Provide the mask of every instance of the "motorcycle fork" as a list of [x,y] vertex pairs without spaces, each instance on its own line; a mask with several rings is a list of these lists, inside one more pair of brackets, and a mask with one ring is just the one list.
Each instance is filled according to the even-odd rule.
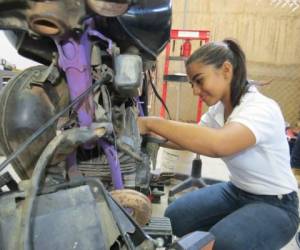
[[[62,40],[57,40],[55,41],[58,51],[59,58],[58,60],[59,66],[65,73],[71,99],[72,101],[92,85],[91,56],[92,45],[89,39],[89,33],[93,32],[91,29],[90,22],[83,33],[76,39],[72,37]],[[98,144],[101,146],[108,160],[114,189],[120,189],[124,188],[122,177],[121,170],[116,148],[112,145],[108,143],[103,139],[101,139]],[[75,108],[78,115],[79,127],[90,127],[93,121],[95,108],[93,104],[93,97],[92,94]],[[80,175],[77,167],[76,156],[76,151],[69,155],[67,161],[68,173],[71,175],[70,178]],[[87,149],[95,146],[96,145],[84,145]],[[93,31],[97,33],[99,32]]]

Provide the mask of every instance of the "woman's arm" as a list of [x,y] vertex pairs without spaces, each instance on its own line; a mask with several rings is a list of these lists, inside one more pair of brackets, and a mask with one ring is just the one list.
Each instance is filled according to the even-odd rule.
[[[179,150],[183,150],[185,149],[176,144],[156,134],[152,132],[148,132],[146,137],[148,141],[150,141],[158,144],[162,147],[168,148],[171,149]],[[145,134],[143,131],[142,134]]]
[[139,117],[138,122],[140,132],[145,134],[151,132],[163,137],[176,144],[180,147],[196,153],[213,157],[222,157],[231,155],[241,151],[255,144],[256,138],[250,129],[240,123],[234,122],[228,124],[222,128],[218,129],[203,127],[196,124],[191,124],[180,122],[167,120],[157,117]]
[[185,149],[177,144],[174,143],[170,141],[168,141],[160,146],[171,149],[180,150],[185,150]]

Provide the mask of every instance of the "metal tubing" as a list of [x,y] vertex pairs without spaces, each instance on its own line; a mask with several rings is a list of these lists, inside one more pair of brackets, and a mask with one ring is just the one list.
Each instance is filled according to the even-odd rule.
[[121,171],[120,164],[118,157],[117,152],[114,146],[106,142],[105,140],[101,139],[99,141],[99,146],[103,149],[108,161],[110,168],[114,189],[122,189],[124,188]]
[[139,116],[143,116],[141,117],[145,116],[144,113],[143,106],[143,102],[141,102],[140,97],[135,97],[135,99],[134,97],[136,104],[138,108],[139,114]]
[[[91,52],[91,44],[88,38],[88,33],[86,30],[79,39],[72,38],[62,41],[55,41],[59,52],[59,65],[64,71],[66,75],[67,80],[71,98],[73,100],[82,93],[88,88],[92,85],[91,68],[90,64]],[[93,121],[94,111],[94,107],[92,98],[92,94],[84,100],[81,105],[77,107],[79,122],[80,126],[85,126],[89,127]]]
[[[62,41],[55,41],[59,52],[59,66],[65,71],[70,92],[71,98],[72,100],[83,92],[92,85],[91,68],[90,62],[91,56],[91,43],[89,40],[89,36],[95,36],[108,42],[109,47],[108,48],[109,52],[112,48],[112,41],[97,31],[93,30],[94,23],[92,19],[86,20],[86,28],[79,39],[72,38]],[[98,143],[103,149],[107,157],[110,167],[114,189],[123,189],[123,184],[120,165],[116,150],[113,146],[102,140]],[[92,96],[90,94],[77,109],[80,126],[85,126],[89,127],[92,123],[94,116],[94,108]],[[74,168],[74,162],[72,160],[72,166],[68,166]],[[71,158],[75,158],[74,154]],[[88,147],[90,145],[84,145]]]

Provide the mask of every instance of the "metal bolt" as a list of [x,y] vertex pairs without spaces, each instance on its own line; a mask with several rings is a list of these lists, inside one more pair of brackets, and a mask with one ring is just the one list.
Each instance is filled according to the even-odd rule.
[[159,237],[155,239],[156,246],[159,247],[163,247],[165,242],[163,238]]

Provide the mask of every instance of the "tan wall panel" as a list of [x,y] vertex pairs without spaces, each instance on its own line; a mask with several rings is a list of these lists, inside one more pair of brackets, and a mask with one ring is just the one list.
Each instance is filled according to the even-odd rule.
[[[238,40],[245,52],[248,60],[249,69],[248,67],[249,78],[260,80],[273,80],[272,85],[262,88],[263,93],[278,101],[288,122],[293,124],[299,119],[300,73],[300,9],[292,13],[288,7],[274,7],[269,1],[241,0],[185,0],[173,0],[173,28],[198,29],[208,29],[211,33],[211,40],[221,40],[228,37]],[[196,113],[197,98],[192,96],[192,92],[189,86],[183,84],[181,88],[180,113],[180,120],[190,121],[195,119]],[[178,83],[170,83],[171,94],[169,94],[168,104],[172,114],[176,114],[177,102],[176,97],[178,88],[171,86]],[[164,53],[159,58],[157,83],[159,91],[161,88],[163,70]],[[185,68],[171,62],[170,69],[171,72],[182,72]],[[156,105],[152,105],[151,110],[153,114],[158,114],[160,105],[156,100]],[[175,50],[175,54],[179,55],[180,42],[176,42]],[[199,42],[193,42],[193,50],[199,47]]]

